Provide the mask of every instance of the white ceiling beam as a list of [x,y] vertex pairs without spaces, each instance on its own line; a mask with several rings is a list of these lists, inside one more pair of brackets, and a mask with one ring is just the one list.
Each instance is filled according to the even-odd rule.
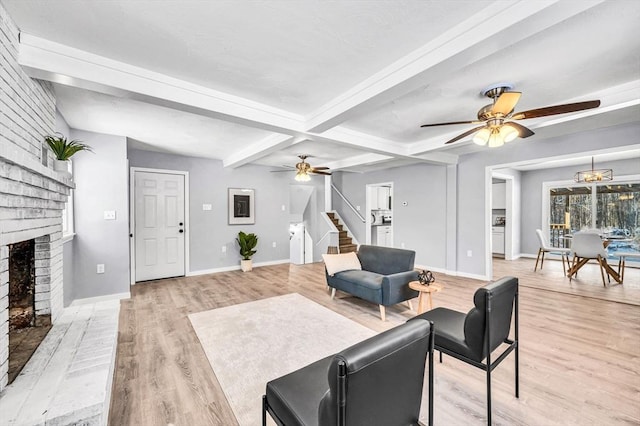
[[258,128],[281,133],[289,133],[302,130],[304,117],[260,103],[211,89],[87,52],[27,34],[21,32],[20,38],[19,63],[31,77],[149,103]]
[[236,152],[223,160],[223,166],[225,167],[236,168],[257,160],[284,148],[304,141],[307,138],[294,137],[289,135],[275,134]]
[[330,163],[325,164],[325,166],[329,167],[332,171],[336,171],[353,167],[364,165],[371,165],[395,159],[391,156],[372,153],[369,153],[335,161]]
[[554,1],[520,1],[509,4],[502,2],[492,3],[486,8],[410,54],[392,64],[325,105],[307,117],[307,130],[320,133],[345,121],[436,80],[446,76],[453,69],[459,69],[485,58],[508,46],[542,31],[603,2],[603,0],[576,2]]

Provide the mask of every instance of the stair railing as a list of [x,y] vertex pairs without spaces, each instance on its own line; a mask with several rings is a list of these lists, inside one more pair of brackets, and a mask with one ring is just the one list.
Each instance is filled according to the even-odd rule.
[[332,182],[331,187],[342,199],[347,205],[364,224],[366,221],[364,217],[361,214],[349,201],[333,183]]

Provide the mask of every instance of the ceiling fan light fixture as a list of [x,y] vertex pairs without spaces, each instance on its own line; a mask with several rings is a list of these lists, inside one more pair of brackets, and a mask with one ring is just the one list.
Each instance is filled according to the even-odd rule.
[[491,132],[490,138],[489,136],[488,147],[491,148],[495,148],[504,145],[504,141],[499,131],[495,129]]
[[487,144],[491,135],[491,130],[488,128],[483,128],[475,134],[472,141],[478,145],[483,146]]
[[306,173],[306,171],[301,170],[296,173],[295,180],[301,182],[306,182],[311,180],[311,179],[310,175]]
[[509,143],[515,139],[519,136],[519,132],[513,127],[507,124],[502,126],[499,132],[499,134],[502,139],[505,143]]
[[592,157],[592,165],[591,170],[579,171],[574,175],[574,181],[578,183],[589,183],[596,182],[609,181],[613,180],[613,169],[594,169],[594,157]]

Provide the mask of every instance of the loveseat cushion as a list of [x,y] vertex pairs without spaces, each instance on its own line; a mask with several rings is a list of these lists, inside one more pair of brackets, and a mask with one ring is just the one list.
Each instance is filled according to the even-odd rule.
[[382,284],[383,276],[373,272],[362,270],[350,270],[337,273],[332,277],[328,277],[328,282],[330,286],[349,293],[357,297],[379,304],[382,302]]
[[414,269],[415,251],[411,250],[399,249],[386,247],[365,245],[360,245],[358,252],[358,256],[363,270],[366,270],[384,275],[388,275],[406,271],[410,271]]

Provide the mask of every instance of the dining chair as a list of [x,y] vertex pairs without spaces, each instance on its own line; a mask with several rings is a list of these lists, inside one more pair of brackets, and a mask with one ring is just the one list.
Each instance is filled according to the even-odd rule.
[[574,234],[573,237],[571,250],[573,254],[573,259],[572,264],[568,272],[570,282],[575,274],[590,260],[597,260],[599,265],[604,286],[606,286],[605,275],[605,271],[607,274],[607,279],[609,283],[612,276],[616,282],[621,283],[622,281],[619,274],[609,265],[607,261],[608,253],[601,238],[598,233],[581,231]]
[[543,267],[545,253],[555,254],[559,254],[561,256],[563,267],[563,272],[565,277],[569,268],[569,260],[568,256],[572,249],[566,248],[561,248],[553,247],[547,242],[546,238],[541,229],[536,229],[536,233],[539,240],[540,246],[537,257],[536,262],[534,269],[534,273],[537,269],[538,261],[541,260],[540,267]]
[[266,426],[268,413],[278,426],[334,426],[357,425],[412,426],[421,425],[419,418],[424,380],[428,380],[427,413],[429,426],[433,426],[433,367],[434,329],[431,321],[417,320],[400,325],[350,347],[337,354],[327,357],[267,383],[263,403],[262,425]]
[[[519,399],[519,342],[518,279],[514,277],[504,277],[476,290],[473,297],[474,307],[466,313],[442,307],[434,309],[410,319],[409,322],[422,319],[432,322],[435,330],[434,349],[440,352],[440,363],[444,353],[485,371],[486,375],[487,407],[487,424],[492,425],[491,373],[511,352],[515,352],[515,396]],[[498,348],[505,349],[495,359],[493,354]],[[513,319],[514,339],[509,338]]]

